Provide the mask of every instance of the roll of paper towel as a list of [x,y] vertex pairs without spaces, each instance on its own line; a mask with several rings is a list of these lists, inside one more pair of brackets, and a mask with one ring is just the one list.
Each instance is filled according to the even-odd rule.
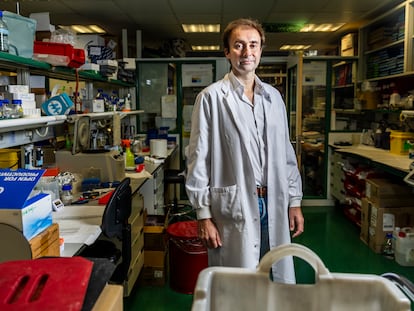
[[150,142],[150,155],[156,157],[162,158],[166,158],[167,156],[167,139],[151,139]]

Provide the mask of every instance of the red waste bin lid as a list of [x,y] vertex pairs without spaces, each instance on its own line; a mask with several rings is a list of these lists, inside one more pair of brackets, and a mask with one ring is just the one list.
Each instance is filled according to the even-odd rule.
[[185,221],[177,222],[172,224],[167,227],[167,232],[170,236],[178,238],[187,239],[193,239],[198,237],[198,225],[196,220],[191,220],[189,221]]

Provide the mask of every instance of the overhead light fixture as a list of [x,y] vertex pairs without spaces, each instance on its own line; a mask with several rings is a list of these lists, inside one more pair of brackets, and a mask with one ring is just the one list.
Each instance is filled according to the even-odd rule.
[[189,33],[219,33],[220,31],[220,24],[182,24],[182,29],[183,27],[184,32]]
[[343,23],[338,23],[334,24],[328,23],[324,23],[326,24],[307,24],[303,26],[300,30],[300,32],[333,32],[337,30],[343,26],[345,24]]
[[305,50],[310,48],[312,46],[310,45],[284,45],[280,47],[280,50]]
[[106,31],[100,27],[96,25],[71,25],[67,26],[59,25],[60,28],[68,30],[78,34],[88,34],[86,33],[104,34],[107,32]]
[[263,23],[262,25],[265,31],[269,33],[283,33],[306,32],[333,32],[337,30],[342,27],[345,23],[335,23],[313,24],[307,24],[300,22],[296,23]]
[[193,46],[191,47],[193,51],[217,51],[221,48],[220,47],[219,45],[211,45],[207,46]]

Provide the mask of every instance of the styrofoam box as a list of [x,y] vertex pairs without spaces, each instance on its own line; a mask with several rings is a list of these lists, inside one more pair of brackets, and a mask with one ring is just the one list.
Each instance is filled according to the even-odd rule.
[[[366,274],[330,273],[318,256],[305,246],[297,244],[285,244],[273,249],[264,256],[258,266],[257,270],[245,268],[225,267],[210,267],[202,270],[198,277],[193,299],[192,311],[209,311],[228,310],[249,311],[253,310],[268,311],[291,311],[304,310],[311,311],[330,310],[341,311],[392,310],[407,311],[411,310],[409,298],[391,281],[381,276]],[[285,256],[297,256],[309,263],[315,271],[315,284],[285,284],[271,281],[268,276],[271,266]]]
[[29,93],[29,86],[27,85],[8,85],[7,87],[7,91],[11,93]]
[[22,100],[22,108],[25,109],[36,109],[36,102],[33,100]]
[[23,100],[34,101],[35,99],[35,94],[33,93],[12,93],[12,99],[18,99]]
[[104,100],[100,99],[94,99],[92,102],[92,112],[103,112],[105,111],[105,107]]

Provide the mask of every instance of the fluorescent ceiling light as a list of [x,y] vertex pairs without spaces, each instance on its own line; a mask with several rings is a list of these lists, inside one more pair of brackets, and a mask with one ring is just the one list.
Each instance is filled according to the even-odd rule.
[[183,27],[184,32],[189,33],[201,33],[205,32],[214,33],[219,33],[220,31],[220,24],[182,24],[182,29]]
[[343,26],[345,24],[343,23],[338,23],[334,24],[328,23],[324,23],[326,24],[307,24],[303,26],[300,30],[300,32],[333,32],[337,30]]
[[284,45],[280,47],[280,50],[305,50],[310,48],[312,46],[310,45]]
[[71,25],[67,26],[59,25],[60,28],[72,31],[72,32],[80,34],[93,33],[97,33],[102,34],[106,33],[106,31],[100,27],[96,25]]
[[192,46],[192,50],[195,51],[217,51],[221,48],[220,47],[219,45],[212,45],[208,46]]

